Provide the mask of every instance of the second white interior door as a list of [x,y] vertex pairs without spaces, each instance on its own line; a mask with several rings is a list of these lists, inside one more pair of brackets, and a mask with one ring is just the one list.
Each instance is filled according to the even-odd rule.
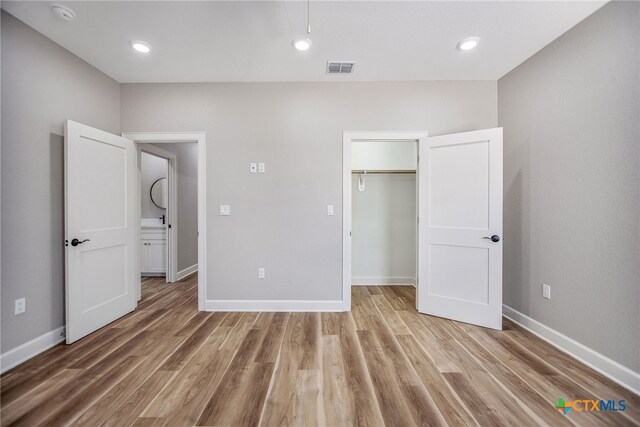
[[65,125],[65,194],[66,242],[66,341],[70,344],[135,309],[136,305],[137,257],[136,230],[138,226],[135,216],[136,208],[135,175],[136,159],[133,141],[68,120]]
[[502,317],[502,128],[497,128],[421,139],[419,143],[420,160],[419,165],[419,229],[418,243],[419,261],[417,304],[420,312],[501,330]]

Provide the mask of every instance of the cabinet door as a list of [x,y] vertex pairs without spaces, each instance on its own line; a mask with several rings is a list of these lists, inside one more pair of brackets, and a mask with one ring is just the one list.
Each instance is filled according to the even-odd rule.
[[148,259],[148,272],[153,273],[162,273],[166,272],[166,254],[165,256],[166,248],[166,240],[149,240],[147,245]]

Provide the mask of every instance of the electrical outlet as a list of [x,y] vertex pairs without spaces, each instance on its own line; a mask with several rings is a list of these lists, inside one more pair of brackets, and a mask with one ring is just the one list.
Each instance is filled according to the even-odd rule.
[[265,279],[265,268],[261,268],[263,267],[259,268],[258,269],[258,278],[261,279]]
[[547,299],[551,299],[551,287],[548,285],[544,284],[542,285],[543,293],[543,297]]
[[263,174],[265,173],[265,163],[258,163],[258,173]]
[[327,215],[329,216],[333,216],[334,214],[334,205],[327,205]]
[[257,164],[255,163],[250,163],[250,173],[255,174],[257,170]]
[[26,310],[26,300],[23,296],[23,298],[17,299],[15,301],[15,315],[21,314],[25,312]]

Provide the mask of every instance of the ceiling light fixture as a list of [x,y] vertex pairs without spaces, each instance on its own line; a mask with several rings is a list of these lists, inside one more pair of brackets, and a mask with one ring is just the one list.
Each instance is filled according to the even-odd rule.
[[311,46],[312,42],[309,38],[305,38],[305,39],[295,41],[292,43],[295,48],[300,51],[304,51],[308,50]]
[[131,42],[130,43],[131,47],[138,52],[141,53],[145,54],[150,53],[151,49],[151,47],[148,43],[140,41],[133,41]]
[[295,39],[293,32],[286,5],[286,0],[283,0],[283,3],[292,38],[292,46],[299,51],[306,51],[311,47],[312,43],[310,37],[311,33],[310,18],[310,0],[307,0],[307,37],[303,39]]
[[462,40],[458,43],[457,48],[464,51],[470,50],[476,47],[478,44],[480,40],[478,37],[469,37]]
[[57,4],[53,4],[51,8],[55,15],[60,19],[66,21],[70,21],[74,19],[75,15],[75,13],[69,8],[65,6]]

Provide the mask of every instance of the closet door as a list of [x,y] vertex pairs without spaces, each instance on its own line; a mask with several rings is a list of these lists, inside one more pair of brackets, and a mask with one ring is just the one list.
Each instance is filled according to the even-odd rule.
[[419,143],[420,160],[419,165],[419,280],[417,296],[418,311],[428,314],[500,330],[502,326],[502,239],[503,179],[502,128],[497,128],[421,139]]

